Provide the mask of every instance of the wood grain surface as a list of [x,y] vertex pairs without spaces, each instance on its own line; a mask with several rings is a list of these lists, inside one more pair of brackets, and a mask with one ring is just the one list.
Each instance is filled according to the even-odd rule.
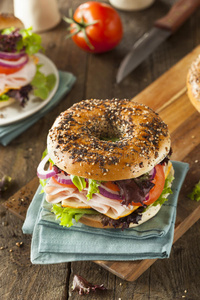
[[[9,190],[2,195],[1,202],[5,201],[35,177],[37,165],[46,146],[46,139],[47,133],[57,115],[75,102],[91,97],[108,98],[114,97],[123,98],[131,98],[137,95],[184,57],[200,44],[200,14],[199,10],[183,25],[177,33],[162,44],[159,48],[119,85],[116,84],[116,73],[121,60],[131,47],[134,41],[150,28],[154,21],[164,15],[174,1],[157,0],[149,9],[137,12],[125,12],[119,11],[124,27],[124,36],[120,45],[111,52],[100,55],[91,55],[82,51],[70,40],[65,40],[66,25],[63,21],[54,29],[42,34],[43,44],[46,50],[45,54],[55,63],[58,69],[72,72],[77,78],[76,84],[72,90],[57,107],[6,147],[0,146],[0,176],[7,174],[13,178],[13,182]],[[157,261],[134,282],[128,282],[117,277],[93,262],[78,262],[55,265],[38,266],[30,264],[30,247],[31,237],[22,234],[21,228],[23,221],[0,205],[0,262],[0,299],[80,299],[79,295],[70,291],[74,274],[80,274],[88,280],[97,284],[103,283],[109,290],[87,295],[83,299],[129,299],[143,300],[166,299],[188,299],[195,300],[199,299],[200,263],[200,247],[199,243],[200,235],[199,221],[194,225],[173,245],[171,254],[169,259]],[[185,197],[199,179],[199,128],[194,125],[199,117],[195,112],[188,111],[187,98],[183,95],[183,105],[176,107],[177,111],[181,109],[184,120],[183,125],[186,129],[184,135],[178,130],[179,124],[174,120],[172,140],[177,142],[174,150],[174,158],[190,163],[190,169],[183,187],[180,197]],[[57,0],[61,13],[67,15],[69,7],[75,8],[83,1],[77,0]],[[12,0],[1,0],[0,5],[0,12],[9,12],[13,10]],[[169,88],[167,82],[163,82],[158,98],[164,97],[164,90]],[[171,105],[167,109],[166,117],[170,117]],[[178,80],[174,77],[173,84],[175,91]],[[183,157],[183,148],[187,148],[188,154]],[[20,247],[16,246],[18,242],[24,244]],[[171,95],[172,99],[175,94],[173,90]],[[160,100],[154,99],[155,105]],[[190,137],[189,143],[184,142]],[[183,76],[182,71],[178,76]],[[182,90],[178,87],[178,91]]]

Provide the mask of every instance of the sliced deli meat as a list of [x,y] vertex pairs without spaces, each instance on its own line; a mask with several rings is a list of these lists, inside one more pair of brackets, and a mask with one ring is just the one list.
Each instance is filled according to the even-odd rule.
[[60,184],[56,184],[51,178],[45,188],[46,198],[47,202],[54,203],[58,203],[62,202],[62,206],[66,207],[85,208],[92,208],[100,213],[104,214],[114,219],[118,219],[120,217],[125,216],[129,214],[138,208],[138,206],[130,207],[123,206],[119,200],[110,199],[98,193],[94,194],[93,195],[92,199],[88,200],[86,194],[87,196],[87,189],[85,189],[80,193],[77,188],[69,188],[65,186],[61,186]]
[[11,74],[0,74],[0,95],[1,95],[7,92],[8,90],[13,89],[18,89],[30,83],[33,79],[36,73],[36,66],[33,59],[31,58],[29,58],[28,62],[24,66],[23,68],[16,72]]

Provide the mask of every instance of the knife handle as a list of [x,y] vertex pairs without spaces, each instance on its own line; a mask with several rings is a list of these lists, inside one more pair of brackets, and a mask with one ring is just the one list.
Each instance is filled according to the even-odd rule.
[[167,30],[173,33],[187,20],[200,5],[200,0],[178,0],[172,7],[166,16],[157,20],[154,25],[157,27]]

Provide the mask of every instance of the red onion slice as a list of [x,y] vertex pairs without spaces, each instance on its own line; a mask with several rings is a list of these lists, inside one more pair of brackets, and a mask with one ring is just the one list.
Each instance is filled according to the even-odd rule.
[[70,178],[71,177],[67,175],[67,176],[64,174],[58,174],[53,177],[57,180],[55,181],[57,181],[62,184],[73,184],[73,183]]
[[22,67],[27,63],[29,58],[28,57],[26,54],[25,56],[23,56],[17,60],[16,61],[12,61],[0,59],[0,66],[8,68],[14,68],[12,67],[18,68]]
[[113,194],[119,195],[119,191],[114,191],[107,187],[103,184],[98,185],[105,190]]
[[50,170],[46,170],[44,169],[46,164],[47,163],[49,159],[49,155],[47,154],[40,163],[37,169],[37,176],[41,179],[46,179],[51,177],[57,174],[56,170],[54,169]]
[[120,196],[118,195],[120,194],[116,194],[108,191],[104,189],[102,185],[98,187],[99,189],[100,194],[104,196],[105,197],[116,200],[122,200]]
[[5,59],[17,59],[21,57],[26,55],[25,51],[15,52],[4,52],[0,51],[0,58]]
[[156,174],[156,170],[155,167],[149,172],[150,178],[150,180],[153,180]]

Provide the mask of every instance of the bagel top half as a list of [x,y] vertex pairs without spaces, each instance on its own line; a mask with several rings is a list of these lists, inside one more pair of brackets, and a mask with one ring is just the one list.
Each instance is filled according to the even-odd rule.
[[49,155],[55,165],[64,171],[70,174],[101,181],[112,181],[133,178],[137,177],[149,171],[166,157],[169,152],[171,143],[168,128],[162,120],[154,111],[145,105],[137,103],[127,99],[120,100],[116,99],[106,100],[92,99],[90,100],[85,100],[75,104],[70,108],[59,115],[49,132],[47,139],[47,147]]
[[2,30],[10,27],[14,27],[18,29],[24,28],[24,25],[21,20],[13,15],[14,14],[8,13],[1,13],[0,16],[0,30]]

